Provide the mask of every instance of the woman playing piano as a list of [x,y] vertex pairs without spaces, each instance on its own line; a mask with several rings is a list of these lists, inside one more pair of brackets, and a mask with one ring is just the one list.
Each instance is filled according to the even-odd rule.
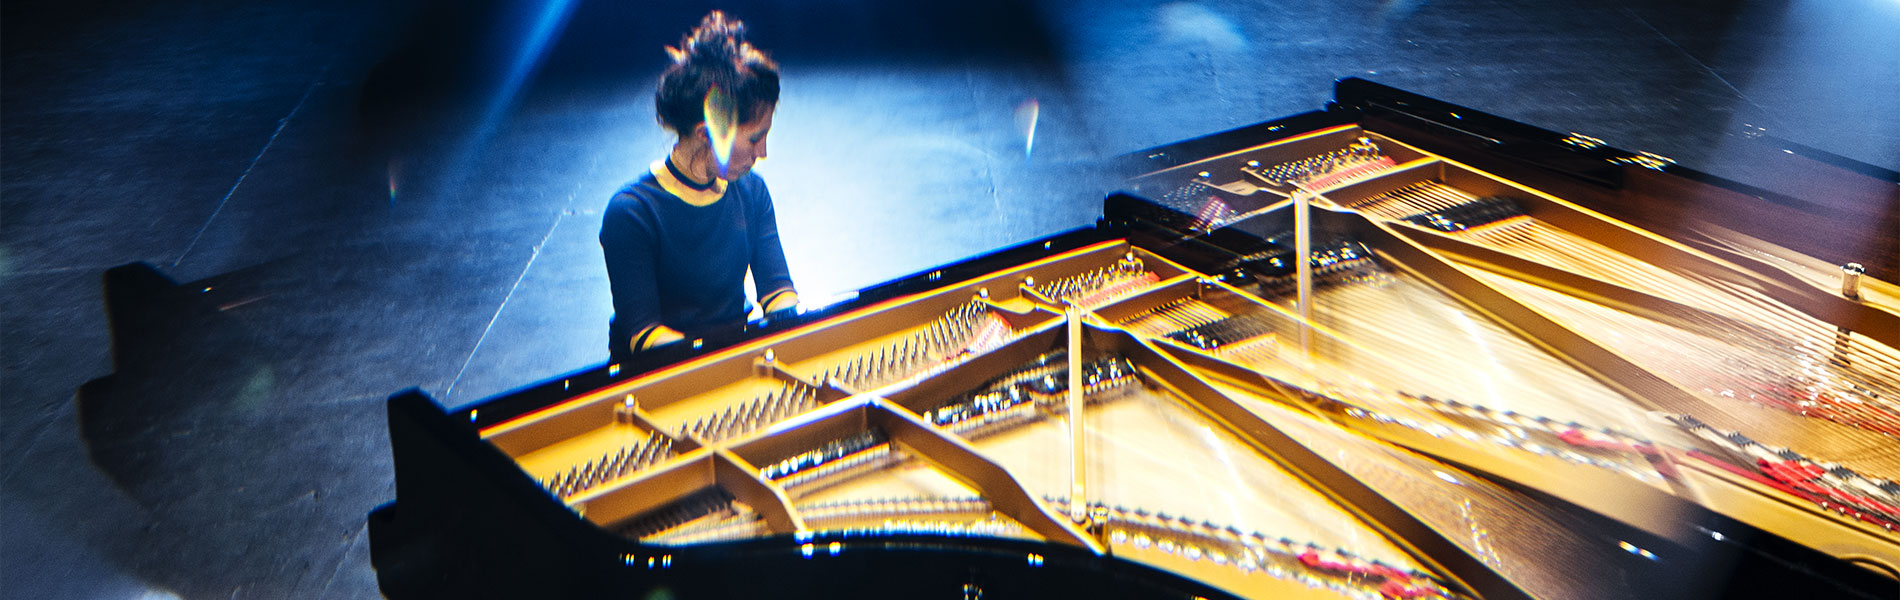
[[749,268],[759,304],[767,314],[795,307],[797,298],[778,235],[772,200],[763,180],[750,169],[767,155],[767,141],[779,93],[778,66],[744,39],[743,24],[714,11],[684,37],[679,46],[666,48],[673,61],[661,78],[655,98],[659,123],[678,137],[669,155],[616,193],[607,206],[600,235],[612,291],[614,312],[610,327],[610,349],[616,361],[647,348],[679,340],[694,332],[743,324],[748,312],[743,283]]

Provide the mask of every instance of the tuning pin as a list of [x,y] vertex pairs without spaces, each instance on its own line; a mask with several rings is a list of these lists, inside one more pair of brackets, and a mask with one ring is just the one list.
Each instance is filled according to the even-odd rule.
[[750,406],[745,420],[748,430],[758,428],[766,418],[766,415],[770,399],[774,397],[771,393],[766,398],[753,402]]
[[651,434],[647,441],[634,446],[631,459],[629,462],[628,471],[636,470],[644,467],[650,460],[650,456],[657,444]]
[[625,456],[625,447],[622,450],[610,453],[603,458],[603,462],[604,466],[600,475],[602,481],[609,480],[617,477],[624,462]]
[[616,460],[611,477],[616,478],[623,477],[633,469],[636,456],[637,446],[629,446],[624,448]]
[[777,397],[773,402],[770,412],[773,420],[777,420],[789,416],[793,408],[792,403],[794,394],[798,393],[797,390],[793,390],[788,393]]

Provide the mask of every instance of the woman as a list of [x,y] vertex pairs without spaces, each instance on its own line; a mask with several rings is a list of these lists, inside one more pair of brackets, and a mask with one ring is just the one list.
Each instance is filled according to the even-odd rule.
[[609,202],[600,234],[616,311],[610,325],[610,348],[616,362],[640,350],[675,341],[703,330],[742,325],[748,313],[743,282],[749,267],[760,304],[767,313],[793,308],[798,301],[777,232],[773,202],[762,179],[749,171],[764,157],[780,85],[776,64],[744,40],[743,24],[714,10],[676,47],[665,48],[674,62],[662,76],[655,96],[659,123],[678,137],[669,155],[651,165],[649,172],[621,189]]

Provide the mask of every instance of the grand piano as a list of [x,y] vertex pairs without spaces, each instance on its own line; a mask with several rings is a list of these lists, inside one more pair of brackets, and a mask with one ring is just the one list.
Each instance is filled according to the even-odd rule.
[[1900,581],[1900,287],[1900,175],[1800,146],[1764,146],[1744,159],[1800,178],[1747,185],[1576,134],[1553,132],[1362,80],[1342,79],[1325,109],[1121,156],[1126,191],[1107,197],[1098,223],[860,290],[851,300],[562,376],[450,411],[415,389],[388,401],[397,499],[369,514],[372,560],[388,597],[911,597],[1372,598],[1897,597]]

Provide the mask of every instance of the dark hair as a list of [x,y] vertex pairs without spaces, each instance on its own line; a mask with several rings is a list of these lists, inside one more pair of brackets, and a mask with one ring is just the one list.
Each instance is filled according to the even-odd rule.
[[729,20],[721,11],[713,11],[703,18],[700,24],[684,36],[679,46],[665,48],[673,62],[661,77],[656,95],[656,110],[660,124],[683,136],[705,120],[706,101],[711,89],[719,89],[729,110],[733,111],[736,123],[750,123],[778,101],[779,90],[778,66],[763,53],[744,40],[744,24],[737,20]]

